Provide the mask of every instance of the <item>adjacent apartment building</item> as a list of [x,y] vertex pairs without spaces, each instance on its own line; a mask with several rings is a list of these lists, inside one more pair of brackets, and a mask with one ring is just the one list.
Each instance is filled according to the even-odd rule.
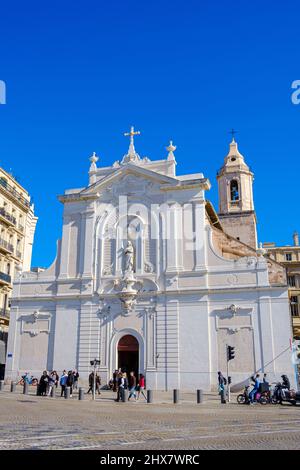
[[270,258],[284,265],[287,272],[291,318],[293,330],[294,339],[300,340],[300,255],[299,236],[298,232],[294,232],[293,237],[293,245],[280,246],[276,246],[275,243],[264,243],[263,246]]
[[30,197],[28,193],[16,180],[11,174],[0,168],[0,380],[4,375],[6,351],[10,314],[10,298],[12,290],[12,284],[15,277],[23,271],[30,271],[32,247],[37,219],[34,215],[34,208],[30,201]]

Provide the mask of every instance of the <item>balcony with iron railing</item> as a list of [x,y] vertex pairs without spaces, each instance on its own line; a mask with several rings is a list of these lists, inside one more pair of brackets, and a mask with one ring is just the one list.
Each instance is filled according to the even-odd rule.
[[22,194],[18,193],[15,188],[10,185],[5,178],[1,177],[0,178],[0,184],[1,188],[2,188],[25,206],[28,207],[30,207],[30,202],[23,197]]
[[16,218],[14,217],[10,214],[2,207],[0,209],[0,216],[1,216],[14,225],[16,225]]
[[298,303],[291,303],[290,306],[291,313],[292,317],[298,317],[300,312],[299,305]]
[[13,245],[8,242],[2,238],[0,236],[0,249],[2,248],[6,251],[13,253],[14,250]]
[[9,318],[10,318],[10,311],[6,309],[2,308],[0,308],[0,317]]
[[4,273],[0,271],[0,285],[1,283],[10,284],[11,282],[11,276],[8,274]]

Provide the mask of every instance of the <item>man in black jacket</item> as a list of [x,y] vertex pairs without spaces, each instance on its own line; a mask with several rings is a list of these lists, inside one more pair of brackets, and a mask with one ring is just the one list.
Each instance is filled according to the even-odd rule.
[[70,397],[72,397],[73,386],[74,382],[74,376],[72,371],[70,370],[68,373],[68,377],[66,383],[67,387],[70,387]]

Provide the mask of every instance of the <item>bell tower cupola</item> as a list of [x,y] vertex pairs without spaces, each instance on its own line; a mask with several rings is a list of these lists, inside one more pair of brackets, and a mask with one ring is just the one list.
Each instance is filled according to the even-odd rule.
[[245,162],[243,155],[239,152],[237,143],[234,138],[230,144],[229,152],[225,158],[224,164],[217,175],[219,194],[219,218],[225,231],[230,235],[256,249],[257,247],[256,218],[254,209],[253,192],[253,185],[254,175],[248,166]]

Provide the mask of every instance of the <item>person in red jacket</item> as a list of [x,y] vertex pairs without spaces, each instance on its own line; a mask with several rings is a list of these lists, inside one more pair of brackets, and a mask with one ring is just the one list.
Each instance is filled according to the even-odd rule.
[[144,392],[145,388],[145,378],[143,374],[140,374],[139,382],[138,385],[137,389],[138,393],[137,399],[138,401],[141,393],[147,402],[147,398]]

